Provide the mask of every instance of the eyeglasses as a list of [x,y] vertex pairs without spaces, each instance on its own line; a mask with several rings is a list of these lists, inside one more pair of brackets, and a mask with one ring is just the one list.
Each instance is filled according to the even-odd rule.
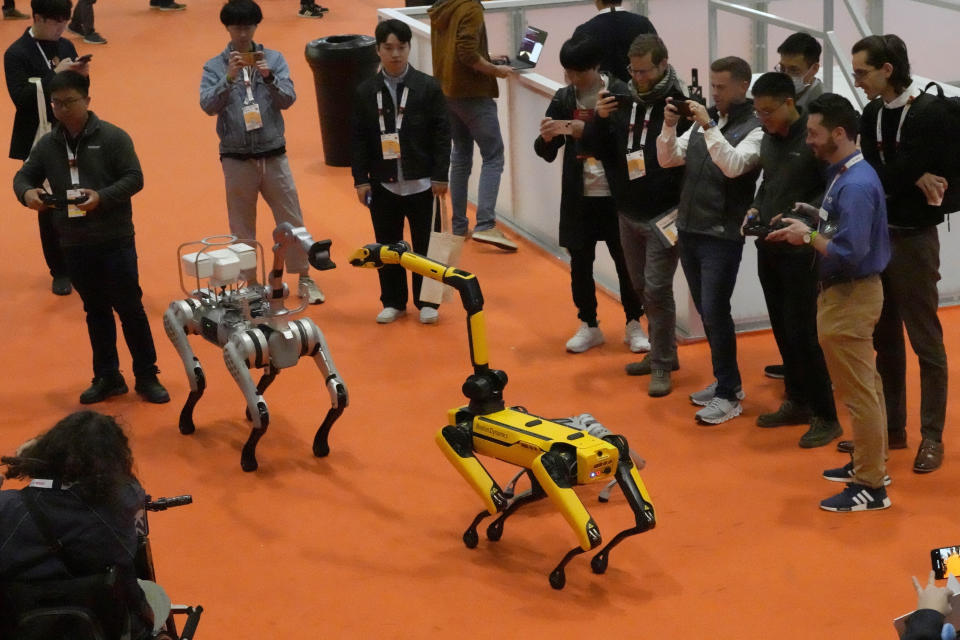
[[50,103],[54,108],[61,109],[69,108],[76,103],[82,101],[84,98],[74,97],[63,100],[57,99],[51,99]]
[[786,67],[782,64],[776,64],[773,69],[776,72],[783,73],[793,77],[798,77],[803,75],[806,71],[797,67]]
[[768,110],[755,110],[756,116],[761,119],[765,119],[769,118],[778,110],[785,104],[785,101],[779,103],[776,107]]
[[657,71],[657,67],[653,67],[645,69],[634,69],[629,64],[626,68],[627,73],[633,76],[647,76],[652,74]]

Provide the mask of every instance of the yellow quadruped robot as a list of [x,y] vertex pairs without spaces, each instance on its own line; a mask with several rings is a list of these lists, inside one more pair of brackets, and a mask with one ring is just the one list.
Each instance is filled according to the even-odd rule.
[[[413,253],[406,242],[391,244],[371,244],[357,250],[349,259],[353,266],[375,268],[395,263],[421,275],[447,284],[459,292],[467,314],[467,325],[473,371],[461,387],[470,404],[449,410],[448,423],[437,434],[436,441],[447,458],[482,499],[486,509],[477,515],[462,537],[468,549],[476,547],[479,539],[476,526],[489,515],[500,514],[487,528],[487,538],[494,542],[502,537],[504,521],[522,505],[547,497],[559,509],[577,537],[579,544],[565,555],[549,576],[551,587],[561,589],[565,584],[565,567],[573,557],[600,546],[602,541],[599,528],[572,488],[577,485],[615,480],[623,492],[634,514],[636,525],[620,532],[592,558],[591,567],[597,575],[606,572],[610,550],[624,539],[654,527],[656,522],[653,505],[631,456],[627,440],[593,422],[589,431],[531,414],[521,407],[506,407],[502,396],[508,378],[505,372],[489,368],[482,293],[475,275]],[[477,458],[475,452],[525,468],[532,489],[515,497],[501,488]]]

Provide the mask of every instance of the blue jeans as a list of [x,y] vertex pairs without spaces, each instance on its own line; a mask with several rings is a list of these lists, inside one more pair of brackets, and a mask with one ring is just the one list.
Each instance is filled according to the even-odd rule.
[[731,401],[736,401],[736,393],[741,387],[741,379],[737,361],[736,336],[730,301],[733,293],[742,255],[743,243],[701,234],[680,231],[678,243],[681,264],[697,310],[701,317],[711,352],[713,371],[717,381],[716,396]]
[[468,180],[472,170],[474,141],[479,148],[482,159],[481,171],[479,180],[475,232],[494,228],[496,221],[495,209],[504,162],[504,146],[500,131],[496,105],[492,98],[447,98],[451,128],[452,147],[449,184],[452,206],[452,233],[459,235],[466,235],[469,225],[466,215]]
[[119,316],[125,340],[132,356],[133,371],[136,377],[156,373],[157,357],[149,324],[142,302],[142,291],[139,285],[136,247],[133,238],[108,246],[64,246],[64,255],[72,283],[83,302],[90,341],[93,353],[93,368],[95,377],[113,376],[120,370],[116,342],[117,336],[114,312]]

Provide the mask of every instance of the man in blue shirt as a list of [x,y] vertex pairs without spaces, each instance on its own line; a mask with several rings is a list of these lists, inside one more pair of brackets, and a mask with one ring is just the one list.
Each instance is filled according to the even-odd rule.
[[[825,471],[823,478],[848,483],[844,491],[819,503],[822,509],[833,511],[855,511],[883,509],[891,505],[884,486],[890,482],[886,475],[887,439],[885,407],[881,380],[875,366],[872,336],[883,305],[883,293],[879,275],[890,260],[890,251],[884,190],[876,172],[863,158],[856,145],[859,117],[852,105],[844,97],[827,93],[810,104],[807,128],[807,142],[817,157],[829,164],[827,172],[828,186],[819,215],[819,229],[810,229],[804,221],[787,217],[788,226],[768,235],[769,240],[809,245],[821,255],[817,323],[819,339],[835,389],[851,415],[854,444],[853,461],[842,467]],[[818,213],[812,207],[798,203],[797,209],[809,209],[807,213]]]

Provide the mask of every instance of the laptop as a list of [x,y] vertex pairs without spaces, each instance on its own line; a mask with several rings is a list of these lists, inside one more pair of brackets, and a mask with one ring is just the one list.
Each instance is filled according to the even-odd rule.
[[548,34],[544,31],[528,25],[521,41],[520,48],[514,60],[510,61],[510,66],[516,69],[533,69],[536,65],[542,52],[544,44]]

